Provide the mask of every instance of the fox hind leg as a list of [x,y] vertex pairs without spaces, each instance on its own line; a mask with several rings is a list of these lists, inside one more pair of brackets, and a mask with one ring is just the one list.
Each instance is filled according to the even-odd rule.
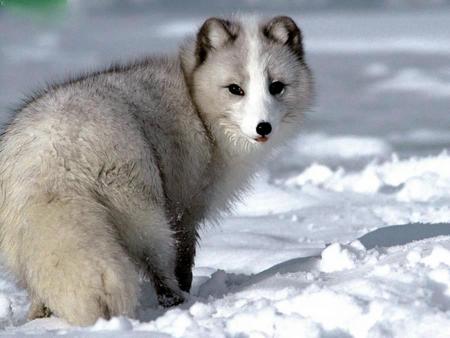
[[29,316],[36,317],[44,315],[49,311],[75,325],[91,325],[100,317],[107,318],[120,315],[133,316],[136,307],[139,288],[136,268],[118,240],[109,222],[107,210],[93,200],[81,199],[70,199],[66,201],[55,200],[50,203],[29,203],[23,210],[27,226],[22,236],[22,245],[19,255],[25,266],[25,281],[31,294],[37,297],[31,306]]
[[[173,306],[182,303],[184,300],[183,292],[181,291],[175,276],[175,266],[176,252],[175,237],[162,207],[150,204],[143,208],[138,208],[133,205],[129,205],[121,214],[126,216],[123,223],[129,225],[127,230],[123,236],[129,244],[128,247],[139,262],[145,273],[151,280],[154,286],[158,299],[159,304],[165,307]],[[134,233],[129,231],[130,228],[137,229]]]

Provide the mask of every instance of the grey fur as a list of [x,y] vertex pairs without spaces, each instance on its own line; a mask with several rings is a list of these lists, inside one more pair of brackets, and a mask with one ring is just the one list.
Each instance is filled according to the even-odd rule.
[[[9,267],[28,290],[32,300],[30,319],[51,312],[74,324],[89,325],[99,318],[120,315],[133,316],[139,297],[138,270],[144,270],[152,279],[161,304],[171,306],[184,300],[183,291],[189,291],[199,226],[205,220],[217,220],[222,212],[226,212],[247,186],[252,175],[276,149],[297,134],[303,112],[310,106],[312,98],[312,79],[304,60],[300,34],[294,39],[290,34],[298,29],[292,20],[281,17],[269,21],[209,19],[201,28],[196,39],[188,39],[181,49],[178,57],[151,57],[141,62],[115,67],[56,85],[30,100],[16,114],[0,140],[0,173],[2,198],[0,212],[0,248]],[[258,143],[241,132],[239,112],[228,113],[243,104],[223,86],[238,81],[250,94],[252,89],[246,87],[249,77],[245,65],[250,62],[252,39],[256,39],[264,62],[267,79],[283,79],[288,85],[282,97],[269,99],[268,116],[274,106],[280,117],[268,143]]]

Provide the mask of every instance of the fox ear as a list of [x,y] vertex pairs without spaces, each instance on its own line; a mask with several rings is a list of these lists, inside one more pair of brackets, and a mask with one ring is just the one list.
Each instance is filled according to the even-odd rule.
[[290,17],[284,16],[279,16],[270,20],[263,28],[263,32],[265,36],[269,39],[282,44],[286,45],[297,55],[302,58],[304,54],[302,43],[302,34],[300,30],[294,21]]
[[239,30],[239,26],[235,23],[218,18],[209,18],[204,23],[197,34],[196,53],[198,65],[205,61],[209,53],[213,50],[218,49],[235,40]]

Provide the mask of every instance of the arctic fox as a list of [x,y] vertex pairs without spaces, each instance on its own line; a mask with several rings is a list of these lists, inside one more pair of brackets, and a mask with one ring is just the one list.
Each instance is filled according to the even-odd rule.
[[298,134],[303,112],[311,105],[313,93],[312,76],[305,62],[301,31],[290,17],[280,16],[268,20],[211,18],[205,21],[194,38],[186,40],[176,57],[150,57],[139,62],[116,66],[51,86],[27,101],[15,114],[0,140],[0,249],[7,265],[27,289],[31,299],[29,319],[52,313],[75,325],[90,325],[98,319],[120,315],[133,316],[139,299],[139,272],[144,272],[152,281],[161,305],[170,306],[181,303],[190,289],[199,225],[207,219],[214,221],[231,206],[257,169],[262,168],[275,150]]

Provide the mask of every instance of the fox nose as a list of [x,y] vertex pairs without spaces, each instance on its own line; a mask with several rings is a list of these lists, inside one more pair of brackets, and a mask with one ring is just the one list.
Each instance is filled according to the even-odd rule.
[[262,135],[260,136],[265,136],[270,134],[272,130],[272,127],[270,123],[268,122],[261,122],[257,125],[256,130],[257,134]]

